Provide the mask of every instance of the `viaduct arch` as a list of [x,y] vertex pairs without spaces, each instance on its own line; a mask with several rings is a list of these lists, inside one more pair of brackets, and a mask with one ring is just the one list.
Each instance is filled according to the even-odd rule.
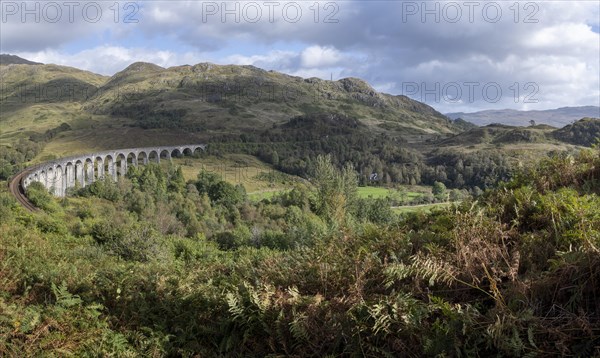
[[40,164],[26,169],[20,179],[20,185],[24,190],[33,182],[40,182],[52,193],[58,197],[64,197],[68,189],[77,186],[84,187],[98,180],[108,177],[116,181],[118,177],[126,174],[128,166],[146,165],[151,162],[160,163],[161,158],[169,160],[173,157],[177,157],[185,155],[192,155],[207,148],[205,144],[190,144],[192,145],[164,146],[121,149],[104,151],[62,158]]

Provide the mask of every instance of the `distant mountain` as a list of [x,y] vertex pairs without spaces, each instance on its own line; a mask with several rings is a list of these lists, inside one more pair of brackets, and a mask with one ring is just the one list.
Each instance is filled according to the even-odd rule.
[[42,63],[35,62],[27,60],[15,55],[5,54],[0,54],[0,65],[18,64],[33,65],[42,65]]
[[473,129],[478,127],[476,124],[469,122],[461,118],[456,118],[458,119],[454,119],[454,125],[460,128],[464,131],[469,131],[467,130]]
[[439,140],[435,144],[436,148],[449,147],[474,148],[489,145],[495,148],[499,148],[505,145],[511,145],[515,148],[520,145],[545,144],[551,144],[556,145],[565,144],[578,146],[589,147],[594,144],[600,139],[600,119],[596,118],[584,118],[571,124],[559,129],[545,124],[540,124],[533,126],[513,126],[502,124],[490,124],[485,126],[475,127],[453,136]]
[[582,106],[580,107],[565,107],[549,110],[542,110],[522,111],[506,109],[502,110],[488,110],[471,113],[458,112],[445,114],[450,118],[455,119],[460,118],[480,126],[496,123],[518,126],[529,126],[531,119],[538,124],[547,124],[556,127],[562,127],[580,119],[585,117],[596,118],[600,118],[600,107],[596,106]]

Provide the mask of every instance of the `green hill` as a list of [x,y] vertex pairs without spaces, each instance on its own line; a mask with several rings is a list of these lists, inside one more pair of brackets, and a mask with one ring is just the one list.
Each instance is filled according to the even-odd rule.
[[[314,78],[305,79],[249,66],[203,64],[165,68],[153,64],[137,62],[111,77],[102,76],[68,67],[53,65],[0,65],[0,77],[6,82],[0,101],[2,108],[0,143],[12,148],[19,141],[34,141],[39,149],[30,163],[73,154],[111,148],[198,142],[210,143],[216,153],[243,153],[257,156],[287,172],[306,176],[313,159],[324,151],[332,154],[338,164],[352,159],[366,178],[375,169],[382,177],[407,183],[420,182],[419,174],[402,167],[407,163],[421,164],[420,155],[406,145],[411,139],[438,137],[458,133],[463,129],[429,106],[402,96],[394,96],[377,92],[368,83],[356,78],[327,81]],[[13,152],[0,156],[5,158],[6,174],[26,163],[15,164]],[[275,151],[279,156],[279,164],[271,162]]]
[[2,64],[0,68],[0,79],[2,86],[0,97],[0,106],[2,114],[0,118],[0,144],[10,144],[20,138],[27,138],[32,135],[40,135],[65,123],[74,128],[78,128],[78,122],[90,120],[90,116],[81,108],[82,104],[97,92],[99,87],[107,81],[107,77],[70,67],[54,65]]
[[595,143],[596,139],[600,137],[600,119],[596,118],[583,118],[583,119],[559,129],[545,124],[526,127],[518,127],[501,124],[492,124],[482,127],[472,128],[456,135],[436,141],[436,145],[447,147],[452,146],[474,147],[480,145],[491,144],[496,146],[509,145],[535,144],[546,145],[559,145],[569,144],[588,147]]
[[[77,148],[81,150],[146,144],[152,141],[160,143],[172,143],[179,141],[207,141],[217,135],[252,132],[268,129],[286,122],[292,117],[322,113],[334,113],[358,119],[364,125],[363,130],[375,133],[388,133],[393,136],[456,134],[462,129],[431,107],[403,96],[395,96],[379,93],[361,79],[348,78],[337,81],[327,81],[314,78],[305,79],[249,66],[217,65],[205,63],[192,66],[179,66],[166,69],[153,64],[137,62],[111,77],[102,76],[73,68],[54,65],[0,65],[0,77],[4,84],[0,101],[2,108],[0,143],[9,145],[17,139],[43,135],[47,131],[66,123],[74,130],[67,138],[56,137],[47,149],[62,148],[56,155],[70,153]],[[127,137],[115,135],[127,132]]]
[[376,125],[385,122],[397,123],[401,133],[457,133],[457,129],[447,118],[432,108],[403,96],[393,96],[379,93],[363,80],[348,78],[337,81],[327,81],[314,78],[306,79],[291,76],[250,66],[217,65],[205,63],[192,66],[179,66],[166,69],[148,63],[134,63],[124,70],[114,75],[85,106],[85,110],[91,113],[134,120],[136,126],[143,128],[168,128],[207,132],[216,132],[267,128],[273,124],[285,121],[294,116],[325,112],[334,112],[358,118],[364,123],[376,129]]
[[55,65],[31,64],[1,64],[0,69],[0,78],[3,84],[1,101],[4,110],[9,113],[14,110],[22,108],[32,104],[74,102],[82,102],[93,96],[101,85],[107,81],[107,77],[70,67]]
[[441,140],[438,144],[445,146],[457,145],[464,146],[468,146],[480,144],[505,144],[528,143],[547,143],[553,139],[552,132],[557,129],[551,126],[543,125],[524,127],[518,127],[501,124],[491,124],[483,127],[475,127],[451,137]]
[[555,138],[565,142],[585,146],[590,146],[596,143],[600,138],[600,119],[596,118],[584,118],[576,122],[558,130],[553,133]]

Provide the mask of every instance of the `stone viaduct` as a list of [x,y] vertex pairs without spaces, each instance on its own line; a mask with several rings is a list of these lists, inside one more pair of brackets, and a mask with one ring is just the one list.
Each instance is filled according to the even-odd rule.
[[62,158],[47,162],[28,168],[27,173],[22,180],[23,189],[36,181],[42,183],[50,192],[59,197],[65,196],[68,189],[78,186],[83,187],[105,177],[109,177],[116,181],[118,177],[126,174],[128,166],[144,165],[150,162],[160,163],[161,158],[169,160],[173,157],[177,157],[185,155],[192,155],[205,149],[206,145],[202,144],[194,144],[190,145],[168,146],[122,149],[105,151]]

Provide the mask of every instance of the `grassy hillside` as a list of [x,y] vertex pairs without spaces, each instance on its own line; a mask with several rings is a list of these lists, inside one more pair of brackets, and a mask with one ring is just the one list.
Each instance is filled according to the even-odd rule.
[[590,146],[597,143],[600,138],[600,119],[596,118],[584,118],[576,122],[558,130],[553,133],[554,137],[564,142],[585,146]]
[[27,138],[32,135],[43,135],[47,130],[58,127],[65,122],[76,130],[89,128],[96,123],[105,123],[106,117],[89,115],[82,108],[82,104],[97,92],[100,86],[107,81],[107,77],[69,67],[53,65],[3,64],[0,68],[0,80],[2,84],[0,99],[0,106],[2,114],[0,118],[0,144],[9,144],[20,138]]
[[[378,133],[387,131],[396,136],[424,134],[456,133],[461,129],[432,108],[403,96],[392,96],[379,93],[362,80],[350,78],[332,82],[313,78],[304,79],[248,66],[224,66],[209,64],[175,67],[166,69],[148,63],[135,63],[110,78],[64,66],[12,64],[0,66],[0,75],[3,85],[0,103],[2,110],[0,144],[9,144],[19,138],[27,138],[33,134],[41,135],[47,130],[66,123],[73,127],[68,139],[81,138],[75,146],[82,148],[101,148],[141,145],[146,137],[151,137],[157,142],[178,142],[174,137],[183,136],[182,140],[207,141],[217,135],[251,132],[268,129],[281,124],[296,116],[327,112],[357,118],[369,132]],[[133,129],[133,134],[126,136],[114,136],[113,131]],[[61,142],[61,138],[56,138],[58,145],[69,148],[70,144]],[[393,123],[393,130],[384,129],[386,123]]]
[[378,93],[364,81],[352,77],[336,81],[327,81],[314,78],[306,79],[291,76],[250,66],[224,66],[205,63],[192,66],[182,66],[165,69],[155,65],[144,63],[134,63],[111,78],[101,89],[100,93],[86,104],[86,111],[133,119],[143,128],[184,128],[194,131],[213,132],[267,128],[274,123],[278,123],[298,115],[326,112],[334,112],[358,118],[364,123],[374,127],[385,122],[396,122],[405,133],[451,133],[456,131],[447,119],[430,107],[403,96],[394,96]]
[[[476,156],[487,153],[488,157],[501,156],[513,167],[522,166],[528,166],[551,153],[568,152],[575,152],[583,146],[590,146],[580,142],[563,140],[558,134],[564,131],[547,125],[540,125],[525,127],[517,127],[500,124],[492,124],[482,127],[473,128],[453,136],[435,142],[431,147],[431,151],[428,156],[432,163],[440,164],[448,161],[449,156],[455,157]],[[457,160],[450,160],[451,164],[456,164]],[[591,121],[600,124],[600,120]]]
[[535,144],[548,143],[561,144],[552,136],[556,128],[545,125],[541,125],[525,127],[518,127],[500,124],[491,124],[486,126],[473,128],[446,139],[441,140],[437,144],[445,146],[461,146],[465,147],[474,146],[481,144],[489,144],[499,146],[506,144]]
[[[194,180],[200,171],[204,170],[218,174],[226,181],[235,185],[240,184],[244,186],[249,195],[254,195],[254,197],[260,197],[262,193],[276,193],[292,189],[295,184],[303,182],[301,178],[285,174],[277,170],[254,157],[246,155],[234,154],[221,157],[208,156],[204,156],[200,158],[177,158],[173,159],[172,164],[181,167],[184,179],[186,180]],[[163,165],[169,165],[166,161]]]

